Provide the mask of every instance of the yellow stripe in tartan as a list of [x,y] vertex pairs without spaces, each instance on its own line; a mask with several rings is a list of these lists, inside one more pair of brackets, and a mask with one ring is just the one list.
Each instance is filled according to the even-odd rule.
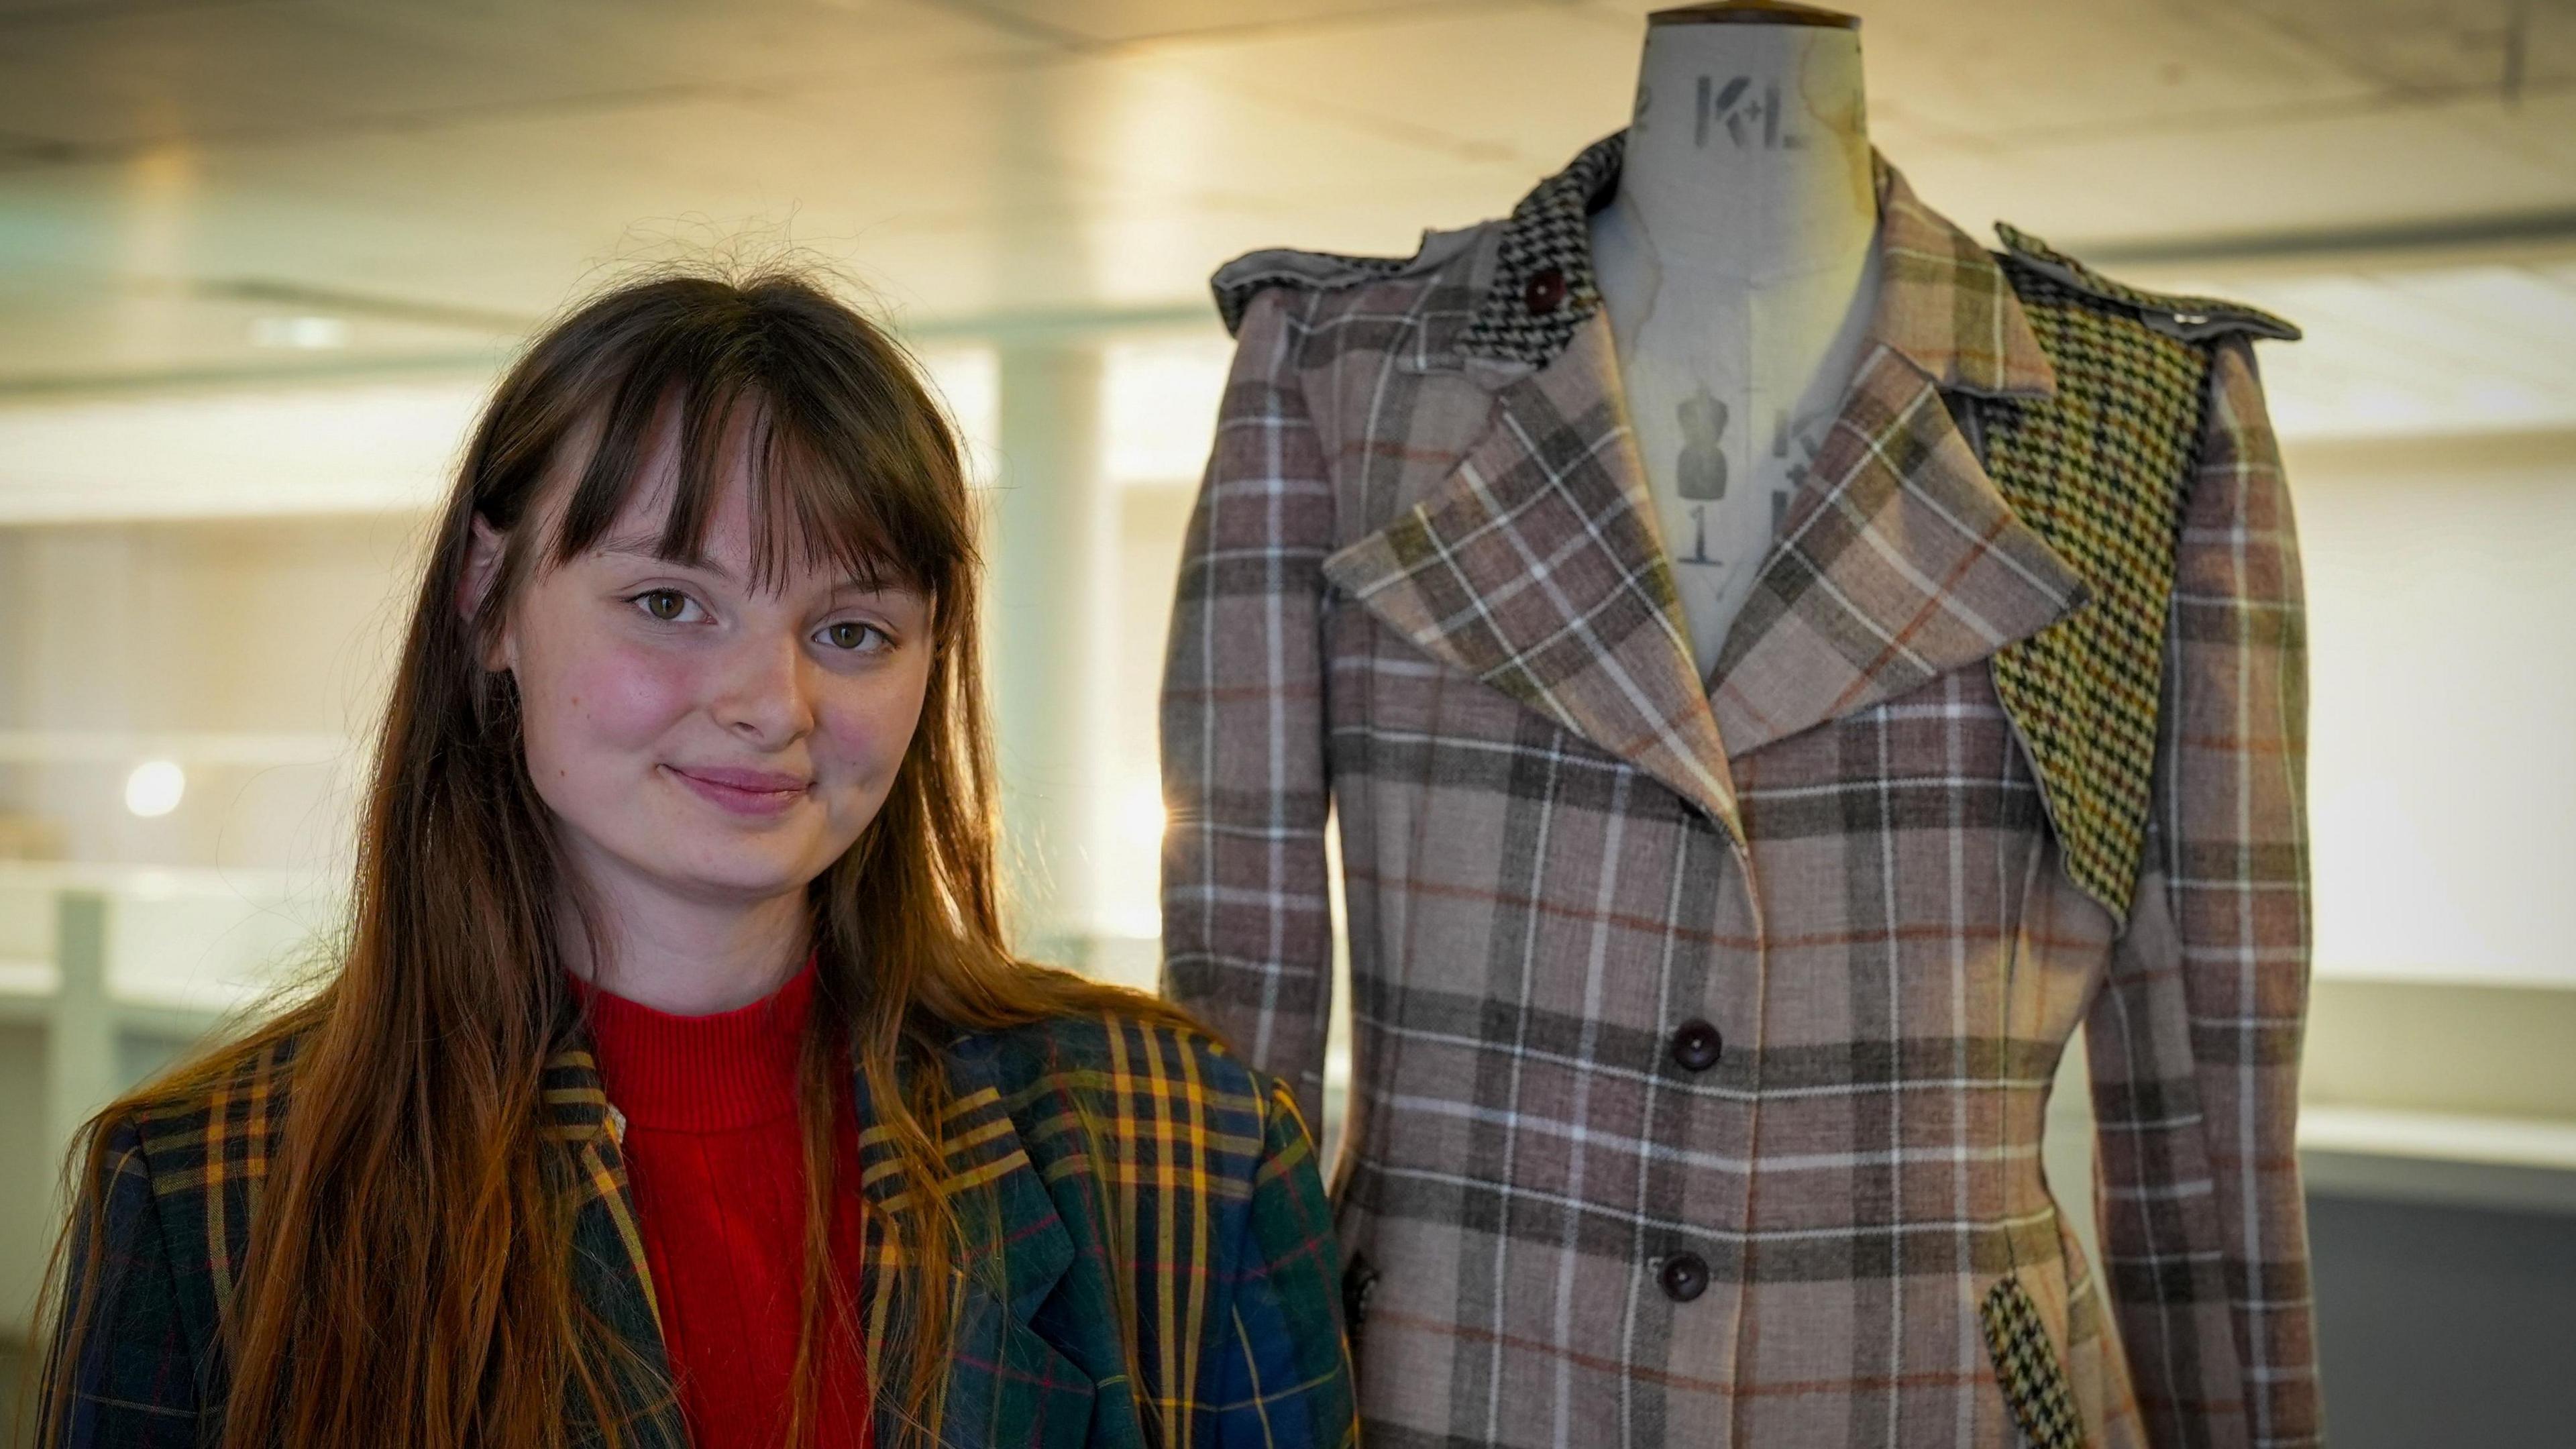
[[621,1168],[593,1142],[582,1145],[581,1158],[584,1183],[591,1199],[602,1203],[610,1215],[634,1276],[655,1316],[659,1322],[658,1298],[638,1224],[633,1214],[627,1181]]
[[[1154,1259],[1166,1285],[1159,1337],[1168,1345],[1188,1337],[1183,1326],[1207,1322],[1209,1275],[1199,1272],[1172,1272],[1181,1264],[1206,1265],[1218,1259],[1211,1238],[1210,1198],[1206,1190],[1206,1167],[1210,1145],[1204,1112],[1196,1108],[1207,1100],[1206,1085],[1200,1076],[1198,1054],[1186,1050],[1173,1053],[1181,1071],[1181,1100],[1192,1106],[1183,1119],[1190,1150],[1185,1154],[1171,1151],[1173,1134],[1167,1129],[1158,1133],[1159,1157],[1173,1165],[1172,1199],[1176,1203],[1184,1190],[1201,1208],[1189,1215],[1190,1243],[1183,1249],[1166,1237]],[[1177,1396],[1181,1404],[1198,1404],[1200,1355],[1193,1351],[1182,1355],[1184,1370]],[[1170,1289],[1175,1277],[1187,1298],[1186,1312],[1174,1313]],[[1188,1180],[1185,1186],[1180,1176],[1182,1163],[1187,1163]],[[1171,1098],[1157,1097],[1158,1105],[1170,1106]]]
[[[230,1206],[225,1189],[237,1180],[253,1195],[264,1181],[268,1166],[271,1105],[282,1060],[282,1045],[272,1045],[235,1075],[234,1081],[215,1087],[196,1136],[202,1140],[201,1167],[163,1180],[201,1182],[210,1273],[218,1302],[230,1301],[237,1270],[230,1247]],[[234,1162],[231,1146],[237,1135],[244,1155],[239,1163]],[[242,1123],[237,1128],[233,1121],[237,1102]]]

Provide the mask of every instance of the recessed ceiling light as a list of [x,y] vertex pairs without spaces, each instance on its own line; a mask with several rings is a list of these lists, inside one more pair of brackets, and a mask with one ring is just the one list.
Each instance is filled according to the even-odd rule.
[[348,325],[343,318],[324,315],[302,315],[298,316],[265,316],[254,319],[251,326],[251,340],[258,346],[312,350],[335,349],[347,345]]

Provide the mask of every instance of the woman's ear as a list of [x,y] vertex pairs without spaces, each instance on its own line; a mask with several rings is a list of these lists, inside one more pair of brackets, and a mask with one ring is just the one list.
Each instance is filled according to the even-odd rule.
[[[505,537],[478,512],[471,518],[472,539],[466,564],[458,583],[455,604],[468,626],[472,626],[497,579],[505,551]],[[510,667],[516,648],[506,622],[481,661],[484,669],[497,671]]]

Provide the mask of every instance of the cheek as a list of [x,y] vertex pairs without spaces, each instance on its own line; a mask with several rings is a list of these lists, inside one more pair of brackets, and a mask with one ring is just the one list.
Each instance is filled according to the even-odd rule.
[[653,746],[690,713],[698,692],[693,670],[684,662],[604,641],[538,661],[533,671],[523,659],[519,678],[532,766],[551,767],[558,775],[604,755],[631,753]]
[[902,680],[870,680],[856,684],[825,702],[818,711],[817,752],[827,751],[851,785],[882,789],[903,760],[917,725],[923,701],[926,670],[909,672]]

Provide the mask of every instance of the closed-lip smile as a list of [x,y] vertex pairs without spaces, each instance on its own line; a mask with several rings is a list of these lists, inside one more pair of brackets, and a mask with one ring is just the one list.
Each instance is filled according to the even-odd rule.
[[667,764],[662,766],[702,798],[734,814],[771,815],[781,813],[806,796],[811,782],[805,777],[778,772],[728,767],[685,767]]

